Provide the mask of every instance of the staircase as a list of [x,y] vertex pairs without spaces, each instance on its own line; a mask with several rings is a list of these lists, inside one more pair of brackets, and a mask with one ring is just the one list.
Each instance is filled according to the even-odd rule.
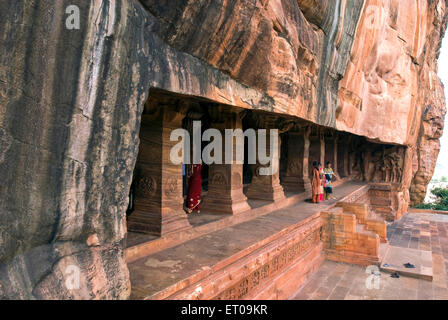
[[[330,210],[321,213],[324,225],[322,229],[322,239],[327,260],[329,260],[366,266],[371,265],[378,265],[382,271],[390,273],[398,272],[401,276],[409,276],[432,281],[433,277],[432,252],[428,251],[392,246],[390,246],[387,237],[387,226],[386,222],[382,217],[382,212],[378,214],[374,211],[370,205],[358,203],[340,202]],[[412,261],[416,268],[406,268],[405,264]]]
[[389,245],[387,239],[387,225],[383,218],[377,215],[367,204],[344,202],[338,202],[335,207],[320,214],[325,224],[323,228],[322,235],[327,259],[337,261],[362,265],[366,266],[371,264],[380,265],[383,257],[386,255]]
[[346,213],[351,213],[355,214],[357,222],[361,229],[359,230],[367,230],[377,234],[380,238],[381,243],[387,243],[387,224],[385,220],[373,210],[371,206],[363,203],[354,203],[340,202],[336,204],[336,207],[342,207]]

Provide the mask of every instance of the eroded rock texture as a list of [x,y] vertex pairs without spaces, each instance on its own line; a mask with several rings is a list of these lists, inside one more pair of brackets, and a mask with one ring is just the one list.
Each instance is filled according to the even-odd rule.
[[409,186],[413,204],[422,202],[426,193],[426,187],[432,176],[439,149],[439,139],[442,133],[445,113],[445,99],[442,85],[437,75],[437,59],[447,20],[445,1],[381,1],[367,0],[358,26],[351,57],[346,73],[340,83],[339,93],[340,103],[337,112],[337,127],[376,140],[394,142],[408,147],[405,158],[402,191],[406,204],[409,200]]
[[[1,10],[0,115],[1,158],[0,169],[1,190],[0,207],[0,298],[50,299],[55,298],[127,298],[130,292],[128,271],[124,260],[123,241],[126,232],[125,215],[129,185],[138,148],[139,119],[148,90],[148,70],[140,62],[148,63],[142,49],[144,45],[143,33],[145,12],[133,2],[77,1],[81,14],[81,29],[68,31],[65,27],[65,8],[74,1],[3,1]],[[79,269],[81,290],[68,290],[65,284],[77,271]]]
[[[123,254],[127,197],[138,150],[140,118],[150,88],[206,98],[224,104],[276,112],[303,118],[312,122],[366,137],[377,142],[405,146],[400,191],[402,211],[406,209],[411,193],[414,203],[421,200],[435,166],[445,111],[442,85],[436,74],[440,43],[447,21],[446,0],[175,0],[171,1],[137,0],[112,1],[50,0],[33,1],[2,1],[0,15],[0,200],[0,298],[54,299],[127,298],[130,292],[129,276]],[[74,4],[80,8],[80,30],[68,30],[65,25],[66,7]],[[80,270],[82,290],[69,290],[66,285],[76,268]]]

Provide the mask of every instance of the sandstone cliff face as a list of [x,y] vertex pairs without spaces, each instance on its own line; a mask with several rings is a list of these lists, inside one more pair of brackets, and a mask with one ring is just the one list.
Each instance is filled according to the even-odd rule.
[[[0,211],[0,298],[50,299],[57,298],[84,299],[107,298],[127,298],[130,292],[128,271],[124,260],[123,241],[126,232],[125,215],[129,186],[138,146],[139,119],[148,89],[147,71],[138,63],[145,60],[139,47],[143,47],[141,34],[143,10],[136,8],[132,2],[77,1],[81,14],[81,30],[66,30],[65,25],[65,8],[74,1],[4,1],[0,15],[1,44],[0,73],[0,139],[1,143],[0,178],[1,182]],[[69,290],[71,279],[80,273],[79,290]]]
[[[356,27],[363,5],[362,1],[266,1],[240,1],[236,0],[216,1],[190,1],[162,2],[154,0],[141,0],[142,4],[154,18],[153,31],[171,47],[196,57],[207,64],[263,95],[262,99],[246,99],[247,94],[237,93],[242,107],[257,108],[294,115],[324,125],[335,126],[335,111],[337,104],[337,80],[344,75]],[[218,100],[222,92],[218,92],[218,97],[214,94],[210,97]],[[234,98],[226,101],[235,105]]]
[[337,128],[362,135],[376,140],[393,142],[408,146],[404,167],[404,177],[401,189],[405,202],[409,202],[409,189],[411,185],[411,196],[413,204],[422,202],[426,193],[426,187],[432,176],[439,149],[439,139],[442,133],[445,110],[445,99],[442,85],[437,75],[437,58],[439,54],[440,42],[446,26],[446,1],[382,1],[366,0],[357,30],[356,38],[352,50],[352,54],[347,71],[340,83],[339,95],[340,103],[337,113]]
[[[447,19],[445,0],[368,0],[364,1],[324,0],[189,0],[157,1],[153,0],[93,1],[70,0],[33,2],[19,0],[3,2],[0,14],[0,200],[0,298],[71,298],[80,299],[103,298],[128,298],[130,290],[129,277],[123,254],[127,197],[137,153],[140,116],[150,88],[207,98],[225,104],[277,112],[302,118],[319,124],[365,136],[375,141],[407,146],[401,188],[402,206],[406,207],[409,200],[420,201],[434,169],[445,112],[442,86],[437,76],[437,58]],[[80,8],[80,30],[69,30],[65,28],[66,8],[74,4]],[[68,290],[66,282],[77,267],[81,276],[80,290]]]
[[417,204],[423,202],[426,194],[427,186],[432,177],[440,148],[440,144],[439,140],[442,135],[444,126],[444,120],[446,112],[446,103],[444,94],[443,85],[437,75],[437,58],[440,53],[440,40],[443,36],[445,32],[448,20],[446,12],[448,6],[446,2],[441,1],[433,4],[430,8],[431,15],[427,22],[428,24],[427,40],[421,63],[422,67],[418,75],[419,83],[417,102],[421,123],[412,128],[413,138],[411,145],[413,166],[412,174],[413,178],[410,190],[411,196],[411,204]]

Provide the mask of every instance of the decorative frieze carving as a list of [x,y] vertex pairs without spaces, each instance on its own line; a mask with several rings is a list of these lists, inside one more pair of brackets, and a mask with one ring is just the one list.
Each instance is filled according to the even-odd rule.
[[212,177],[211,181],[213,184],[220,185],[225,185],[227,184],[227,180],[223,173],[220,172],[216,172]]
[[165,190],[165,194],[166,196],[170,196],[176,194],[178,191],[179,193],[179,179],[175,178],[167,178],[165,182],[166,185]]
[[311,232],[311,233],[300,240],[290,245],[284,249],[267,262],[255,270],[232,286],[226,289],[212,299],[219,300],[237,300],[244,299],[247,295],[255,290],[266,279],[274,277],[290,265],[298,258],[320,242],[320,237],[321,231],[320,228]]

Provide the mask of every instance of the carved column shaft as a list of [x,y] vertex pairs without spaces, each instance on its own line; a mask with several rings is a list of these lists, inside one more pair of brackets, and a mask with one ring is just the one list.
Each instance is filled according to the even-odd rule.
[[311,180],[312,178],[313,162],[316,161],[320,162],[324,167],[325,159],[325,141],[323,135],[319,132],[318,131],[317,135],[311,136],[310,137],[309,159],[308,174]]
[[311,185],[309,177],[309,149],[310,143],[309,138],[310,130],[309,128],[296,132],[288,132],[288,154],[286,174],[282,184],[287,191],[296,192],[307,192],[311,189]]
[[348,139],[344,137],[342,138],[340,137],[338,141],[337,152],[338,168],[338,172],[340,176],[341,177],[345,177],[349,176],[349,144],[349,137]]
[[356,172],[355,171],[355,166],[357,162],[357,156],[356,158],[357,153],[356,150],[356,146],[355,142],[356,142],[354,138],[350,137],[349,139],[349,143],[347,144],[348,150],[348,174],[349,176],[353,176]]
[[339,175],[338,172],[338,138],[339,137],[336,136],[332,137],[326,137],[325,142],[325,152],[326,150],[325,157],[325,163],[323,163],[323,166],[326,166],[326,164],[329,160],[332,164],[332,167],[335,174]]
[[[233,138],[233,164],[224,164],[225,156],[225,140],[223,140],[223,164],[211,164],[209,167],[209,176],[208,193],[204,198],[201,207],[203,211],[226,214],[238,214],[250,210],[250,207],[247,202],[247,198],[243,192],[243,164],[236,164],[237,154],[237,139]],[[237,113],[227,112],[221,114],[221,121],[212,123],[211,127],[220,130],[223,138],[225,136],[225,129],[242,129],[242,121],[240,117]]]
[[361,162],[362,180],[365,181],[369,181],[371,167],[372,155],[371,149],[370,145],[365,145],[362,152],[361,157],[362,161]]
[[171,162],[170,157],[171,148],[178,142],[169,140],[172,130],[181,128],[181,122],[184,114],[173,109],[169,106],[159,105],[155,115],[143,115],[141,124],[139,153],[136,165],[136,176],[137,182],[135,200],[135,211],[128,217],[128,230],[130,231],[162,235],[175,231],[191,228],[183,208],[182,185],[182,165],[176,165]]
[[[262,165],[258,160],[259,138],[258,129],[257,132],[257,165],[252,165],[253,179],[245,195],[250,199],[254,199],[274,201],[283,200],[285,197],[283,188],[280,183],[279,173],[280,169],[279,163],[281,150],[281,140],[278,136],[278,146],[277,150],[270,150],[271,129],[275,129],[275,120],[278,119],[274,116],[266,116],[260,124],[262,128],[266,128],[266,145],[261,148],[261,152],[266,152],[265,154],[271,156],[273,166],[276,166],[277,169],[275,173],[267,175],[261,175],[260,168],[267,167],[270,165]],[[269,152],[273,152],[272,156]]]
[[322,133],[320,136],[320,161],[323,167],[324,167],[325,163],[325,151],[326,149],[324,136]]

